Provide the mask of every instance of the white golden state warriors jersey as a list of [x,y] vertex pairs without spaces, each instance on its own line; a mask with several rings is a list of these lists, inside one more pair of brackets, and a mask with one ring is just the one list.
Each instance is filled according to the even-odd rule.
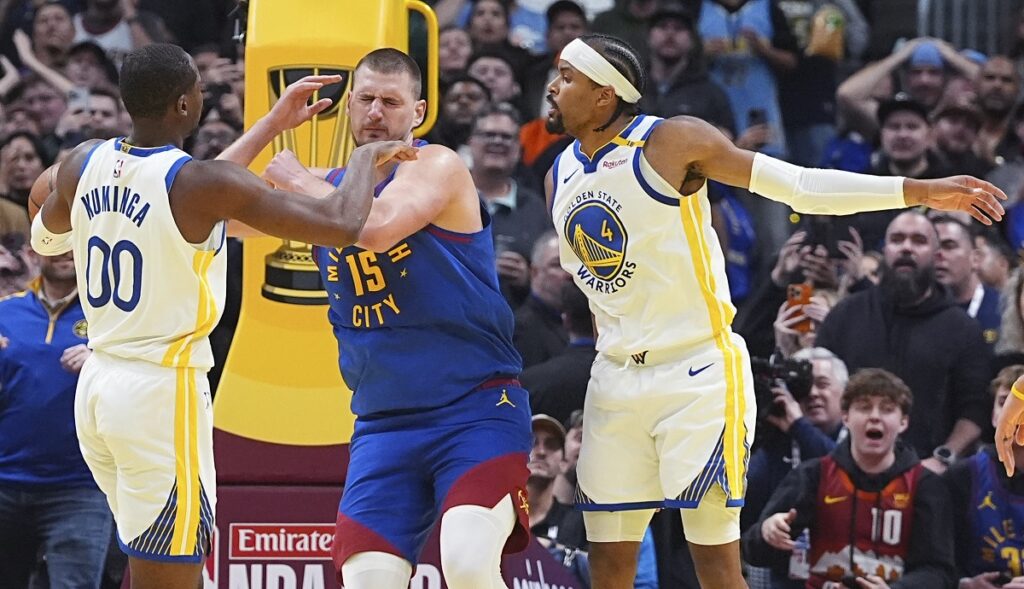
[[153,148],[130,147],[119,137],[96,145],[85,160],[71,212],[74,250],[78,287],[87,322],[90,347],[121,358],[140,359],[169,367],[209,368],[214,364],[208,338],[223,309],[226,276],[225,223],[218,223],[205,243],[189,244],[181,235],[172,214],[168,194],[177,172],[192,158],[172,145]]
[[643,115],[635,117],[622,133],[588,158],[577,140],[556,157],[553,167],[552,217],[560,238],[560,262],[588,297],[598,330],[597,350],[609,356],[626,356],[649,350],[663,350],[686,347],[714,338],[728,328],[736,311],[730,301],[723,254],[711,224],[710,205],[703,186],[697,194],[684,196],[657,174],[643,156],[643,143],[662,119]]

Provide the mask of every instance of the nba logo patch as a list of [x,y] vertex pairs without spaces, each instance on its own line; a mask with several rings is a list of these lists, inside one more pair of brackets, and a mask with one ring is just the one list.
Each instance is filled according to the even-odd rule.
[[122,174],[122,170],[124,162],[124,159],[118,159],[115,163],[113,170],[113,178],[120,178]]

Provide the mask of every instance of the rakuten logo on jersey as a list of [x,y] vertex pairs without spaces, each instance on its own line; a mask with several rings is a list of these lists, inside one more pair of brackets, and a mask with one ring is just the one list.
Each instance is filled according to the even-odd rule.
[[335,527],[334,524],[242,524],[230,524],[231,537],[229,553],[229,560],[331,560],[331,552]]

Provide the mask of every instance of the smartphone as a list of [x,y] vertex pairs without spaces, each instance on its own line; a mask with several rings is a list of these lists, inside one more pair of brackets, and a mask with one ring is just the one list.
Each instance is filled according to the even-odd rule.
[[765,124],[767,123],[767,115],[765,110],[760,108],[753,108],[748,110],[747,117],[747,123],[748,127]]
[[821,216],[814,216],[809,219],[807,243],[811,245],[820,245],[825,247],[830,258],[837,259],[844,259],[844,255],[838,246],[839,240],[854,241],[849,232],[849,222],[835,217]]
[[[787,308],[809,304],[813,291],[811,284],[805,282],[803,283],[790,284],[787,288]],[[807,333],[813,330],[813,325],[810,319],[803,315],[802,311],[796,314],[804,318],[793,326],[793,329],[801,333]]]
[[67,108],[73,112],[88,110],[91,93],[88,88],[75,86],[68,91],[68,106]]
[[1004,571],[1005,572],[1000,572],[1000,575],[991,581],[991,584],[997,587],[1001,587],[1012,581],[1014,577]]

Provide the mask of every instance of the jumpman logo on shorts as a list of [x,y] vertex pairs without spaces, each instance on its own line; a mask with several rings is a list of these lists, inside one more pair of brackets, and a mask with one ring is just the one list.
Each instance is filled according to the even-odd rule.
[[979,511],[987,507],[992,509],[998,511],[997,508],[992,499],[992,492],[988,492],[981,503],[977,508]]
[[500,406],[506,404],[512,406],[514,409],[516,406],[508,397],[506,389],[503,389],[499,400],[496,406]]

